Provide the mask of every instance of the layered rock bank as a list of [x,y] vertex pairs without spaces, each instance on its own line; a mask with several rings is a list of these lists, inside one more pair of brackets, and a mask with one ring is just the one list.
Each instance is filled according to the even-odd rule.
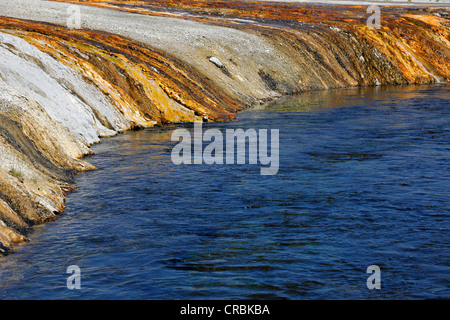
[[[89,146],[106,137],[131,129],[177,122],[232,120],[237,112],[247,106],[283,95],[299,93],[310,90],[372,85],[449,82],[450,76],[450,22],[446,8],[418,8],[382,7],[380,29],[368,27],[367,22],[369,15],[365,6],[329,6],[251,1],[80,1],[52,2],[35,0],[5,0],[0,9],[0,254],[11,252],[14,243],[25,242],[33,225],[54,219],[64,210],[64,195],[76,187],[71,184],[72,174],[95,168],[81,158],[91,152]],[[68,29],[69,5],[89,4],[80,7],[81,29]]]

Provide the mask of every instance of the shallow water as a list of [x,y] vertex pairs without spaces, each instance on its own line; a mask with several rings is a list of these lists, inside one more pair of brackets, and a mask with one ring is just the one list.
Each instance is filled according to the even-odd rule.
[[[67,209],[58,220],[38,227],[31,237],[33,241],[19,247],[16,253],[0,261],[0,298],[5,299],[405,299],[450,298],[449,200],[450,174],[450,108],[449,85],[351,89],[316,92],[283,99],[265,107],[243,111],[234,122],[203,125],[205,129],[216,128],[224,132],[228,128],[280,129],[280,167],[277,176],[261,176],[258,165],[173,165],[170,154],[175,143],[170,138],[173,130],[180,127],[192,129],[192,125],[173,125],[122,134],[94,146],[95,155],[86,159],[100,169],[79,175],[73,181],[80,187],[67,197]],[[81,267],[81,290],[70,290],[66,288],[67,268],[70,264]],[[377,264],[381,269],[381,290],[368,290],[366,268]]]

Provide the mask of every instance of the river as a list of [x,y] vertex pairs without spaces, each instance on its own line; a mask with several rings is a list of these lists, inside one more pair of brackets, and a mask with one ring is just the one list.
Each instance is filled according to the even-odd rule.
[[[67,197],[66,210],[57,220],[37,227],[30,237],[32,241],[19,246],[15,253],[0,260],[0,299],[400,299],[450,298],[450,250],[449,246],[450,182],[450,84],[437,85],[357,88],[313,92],[277,100],[264,106],[242,111],[233,122],[204,124],[203,129],[279,129],[279,169],[276,175],[260,175],[260,166],[250,164],[174,165],[170,153],[176,144],[170,137],[175,128],[193,129],[193,124],[170,125],[129,132],[107,139],[92,147],[96,154],[87,158],[98,170],[77,175],[73,181],[79,188]],[[66,285],[67,267],[77,264],[81,271],[81,289],[69,290]],[[381,288],[369,290],[365,281],[372,275],[366,272],[370,265],[379,266]]]

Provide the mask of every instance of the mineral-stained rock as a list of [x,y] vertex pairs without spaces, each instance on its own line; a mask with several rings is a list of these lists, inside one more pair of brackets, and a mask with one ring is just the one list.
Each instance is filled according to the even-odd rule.
[[[61,16],[45,16],[45,23],[24,19],[29,16],[39,20],[39,13],[19,11],[21,19],[14,17],[14,7],[0,7],[0,254],[9,253],[14,243],[26,241],[29,230],[35,224],[53,219],[64,210],[64,196],[75,187],[70,182],[73,174],[95,168],[80,158],[92,152],[88,147],[106,137],[131,129],[176,122],[232,120],[238,111],[249,105],[283,95],[299,93],[310,90],[373,85],[448,82],[450,77],[450,25],[447,11],[440,9],[395,8],[383,7],[381,29],[368,28],[366,7],[328,6],[252,1],[140,1],[92,0],[84,3],[92,6],[112,8],[123,11],[112,16],[109,24],[104,24],[101,8],[83,7],[86,29],[69,29],[61,23]],[[53,2],[39,2],[43,6],[66,12],[66,5]],[[23,4],[38,2],[32,0],[19,0]],[[5,9],[8,17],[1,17]],[[159,22],[163,27],[150,23]],[[126,20],[127,26],[119,25]]]

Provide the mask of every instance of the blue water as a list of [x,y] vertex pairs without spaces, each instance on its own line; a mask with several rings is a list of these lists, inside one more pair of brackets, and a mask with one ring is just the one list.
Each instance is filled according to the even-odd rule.
[[[30,242],[18,247],[17,252],[0,261],[0,298],[5,299],[409,299],[450,298],[450,250],[449,246],[450,182],[450,85],[336,90],[310,93],[280,100],[267,106],[243,111],[234,122],[206,124],[203,129],[216,128],[224,132],[228,128],[280,129],[280,167],[277,176],[261,176],[258,165],[173,165],[170,155],[174,144],[170,138],[173,130],[182,127],[192,130],[192,125],[173,125],[122,134],[94,146],[95,155],[86,159],[99,169],[76,176],[74,182],[79,188],[67,197],[67,209],[57,221],[37,227]],[[70,264],[81,267],[81,290],[70,290],[66,288],[67,268]],[[366,268],[377,264],[381,270],[381,289],[368,290]]]

